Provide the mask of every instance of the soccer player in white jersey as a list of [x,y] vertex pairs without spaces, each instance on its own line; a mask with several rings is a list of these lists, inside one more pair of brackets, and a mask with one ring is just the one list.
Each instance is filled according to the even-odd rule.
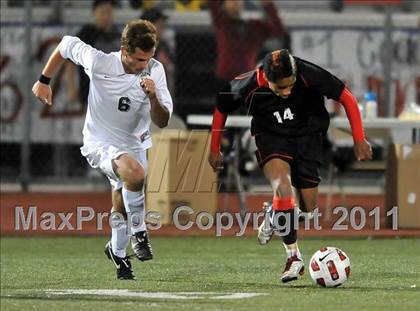
[[153,255],[145,224],[144,183],[147,172],[146,150],[152,146],[149,128],[151,121],[161,128],[167,125],[173,110],[172,100],[168,90],[163,65],[153,58],[157,43],[157,33],[152,23],[144,20],[134,20],[127,24],[122,34],[120,51],[106,54],[86,44],[76,37],[64,36],[60,43],[51,55],[45,66],[39,79],[34,85],[32,91],[43,104],[52,105],[52,92],[49,84],[50,80],[67,59],[83,67],[90,79],[90,89],[88,97],[88,107],[83,132],[83,145],[80,150],[91,166],[100,169],[108,178],[112,186],[112,200],[113,206],[111,215],[112,233],[111,241],[106,244],[105,253],[113,262],[117,268],[117,279],[134,279],[129,258],[125,252],[131,238],[134,252],[137,258],[142,261],[152,259]]

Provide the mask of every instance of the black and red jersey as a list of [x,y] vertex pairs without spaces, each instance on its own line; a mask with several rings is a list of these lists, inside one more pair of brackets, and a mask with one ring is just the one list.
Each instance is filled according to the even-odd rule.
[[314,64],[295,56],[297,71],[296,82],[288,98],[282,98],[274,94],[269,88],[262,76],[262,68],[238,76],[222,89],[218,94],[217,107],[221,113],[228,114],[244,105],[252,117],[251,132],[254,136],[262,132],[269,132],[280,135],[291,136],[301,136],[316,132],[326,132],[329,125],[329,115],[325,107],[324,97],[338,101],[345,87],[342,81],[326,70]]

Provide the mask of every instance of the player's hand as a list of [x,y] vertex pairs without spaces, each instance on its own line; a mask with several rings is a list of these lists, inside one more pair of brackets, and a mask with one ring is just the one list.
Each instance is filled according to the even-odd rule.
[[155,84],[153,80],[149,78],[145,78],[141,80],[140,85],[143,89],[146,94],[150,97],[156,96],[156,88]]
[[52,104],[52,91],[50,86],[41,82],[37,81],[38,82],[35,82],[32,88],[33,93],[41,103],[46,104],[51,106]]
[[212,153],[210,152],[208,159],[210,165],[213,169],[214,172],[217,172],[223,169],[223,155],[220,151],[217,153]]
[[365,138],[364,140],[356,142],[355,141],[354,148],[354,152],[357,160],[359,161],[363,161],[372,159],[372,149],[369,143]]

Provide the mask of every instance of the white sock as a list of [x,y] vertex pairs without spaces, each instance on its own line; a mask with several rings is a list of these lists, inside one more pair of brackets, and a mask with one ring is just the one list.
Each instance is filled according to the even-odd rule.
[[127,213],[127,217],[131,217],[131,231],[133,234],[140,231],[146,231],[145,216],[144,195],[144,191],[137,191],[135,192],[128,190],[124,187],[122,189],[122,194],[124,202],[125,209]]
[[127,221],[123,221],[121,218],[111,214],[111,219],[112,231],[111,242],[112,252],[118,257],[122,258],[126,257],[126,249],[128,245],[130,238],[131,234],[127,227]]
[[287,257],[288,258],[295,256],[300,259],[302,259],[300,251],[298,247],[297,241],[296,243],[291,244],[287,245],[283,243],[284,246],[286,251]]

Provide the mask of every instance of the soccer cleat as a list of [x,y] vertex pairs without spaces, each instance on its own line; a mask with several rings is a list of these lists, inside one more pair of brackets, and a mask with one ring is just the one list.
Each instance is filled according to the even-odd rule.
[[112,251],[111,242],[108,242],[105,247],[104,251],[107,257],[113,262],[117,269],[117,279],[124,280],[133,280],[136,278],[135,277],[131,268],[131,263],[128,257],[122,258],[115,255]]
[[264,214],[264,218],[262,223],[259,227],[258,230],[258,240],[261,245],[266,245],[271,239],[274,233],[274,229],[271,224],[270,218],[271,210],[272,212],[272,207],[271,203],[267,202],[264,202],[263,207],[265,213]]
[[132,247],[136,257],[141,261],[151,260],[153,257],[153,253],[149,239],[147,231],[142,231],[135,233],[132,237]]
[[302,276],[304,273],[304,264],[302,260],[296,256],[293,256],[289,258],[288,257],[287,262],[284,271],[281,276],[281,281],[284,283],[298,279],[299,275]]

